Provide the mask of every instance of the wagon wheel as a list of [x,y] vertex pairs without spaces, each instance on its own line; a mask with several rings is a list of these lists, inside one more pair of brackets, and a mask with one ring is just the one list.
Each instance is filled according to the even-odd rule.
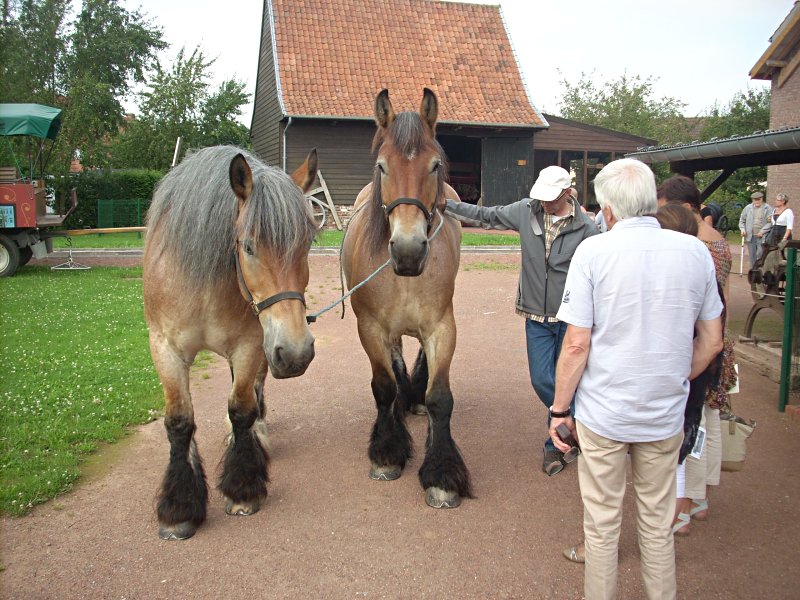
[[0,234],[0,277],[9,277],[14,275],[20,265],[20,251],[17,245],[12,239],[5,235]]
[[26,265],[30,260],[32,258],[33,252],[30,246],[27,246],[19,249],[20,253],[20,266]]
[[315,222],[320,230],[323,228],[326,222],[327,214],[326,208],[323,202],[312,196],[306,196],[309,203],[310,210],[313,216]]

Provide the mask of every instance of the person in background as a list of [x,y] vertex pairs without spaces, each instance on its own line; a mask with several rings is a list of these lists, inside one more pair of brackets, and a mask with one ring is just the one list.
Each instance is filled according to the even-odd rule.
[[[595,191],[610,232],[587,240],[575,250],[557,317],[568,324],[558,364],[550,433],[556,447],[565,452],[571,447],[558,435],[557,426],[564,424],[579,443],[578,474],[584,509],[585,563],[584,593],[587,600],[616,598],[618,547],[629,452],[644,586],[647,599],[671,600],[676,597],[675,555],[671,527],[675,503],[675,471],[683,435],[684,408],[689,390],[689,380],[701,373],[722,348],[721,303],[710,253],[698,239],[661,228],[653,215],[657,207],[655,177],[647,165],[632,159],[620,159],[605,166],[595,178]],[[569,410],[573,393],[576,399],[574,420]]]
[[764,237],[771,227],[770,218],[773,211],[772,207],[764,202],[764,193],[760,192],[754,192],[751,196],[751,203],[744,208],[740,216],[739,223],[739,227],[741,234],[748,246],[749,259],[751,269],[754,268],[756,262],[761,255],[762,243]]
[[[559,354],[566,325],[559,321],[556,317],[572,255],[583,240],[597,233],[594,224],[583,212],[574,198],[570,175],[565,169],[557,166],[543,168],[530,191],[530,197],[505,205],[486,207],[447,201],[446,210],[449,214],[466,218],[488,229],[510,229],[520,232],[521,256],[520,277],[516,302],[516,312],[525,318],[525,326],[529,372],[532,385],[541,402],[549,409],[553,402],[555,367]],[[555,448],[548,436],[544,444],[542,470],[549,476],[557,474],[565,465],[563,454]]]
[[774,245],[778,245],[782,242],[792,238],[792,232],[794,224],[794,218],[793,211],[788,206],[789,199],[787,194],[783,193],[777,193],[775,201],[775,206],[771,216],[772,230],[769,237],[771,241]]
[[[719,486],[722,455],[722,435],[719,415],[721,410],[729,410],[728,390],[736,381],[733,342],[729,332],[725,330],[721,372],[707,389],[700,425],[705,431],[705,443],[698,457],[689,454],[677,470],[677,497],[673,530],[676,535],[689,535],[691,519],[704,520],[708,514],[708,486]],[[706,245],[714,263],[716,279],[723,294],[723,303],[727,295],[727,287],[732,264],[732,256],[726,239],[716,230],[705,222],[701,215],[700,192],[692,179],[681,175],[676,175],[664,181],[658,189],[659,212],[672,205],[685,209],[695,221],[698,239]]]
[[714,214],[712,209],[703,204],[701,207],[701,216],[708,226],[714,227]]

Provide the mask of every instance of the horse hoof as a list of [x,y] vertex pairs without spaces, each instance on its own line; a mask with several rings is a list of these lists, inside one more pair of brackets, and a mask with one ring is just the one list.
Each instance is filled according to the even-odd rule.
[[417,415],[427,415],[428,413],[426,406],[422,404],[412,404],[410,408],[410,413]]
[[248,502],[235,502],[231,499],[227,499],[225,513],[231,516],[249,516],[259,512],[261,503],[260,500],[256,500]]
[[456,492],[444,490],[437,487],[431,487],[426,490],[426,504],[431,507],[436,509],[449,508],[457,508],[461,503],[461,498]]
[[398,479],[402,473],[402,468],[396,465],[380,466],[373,464],[370,470],[369,475],[370,479],[382,481],[389,481]]
[[194,535],[198,527],[189,521],[171,525],[167,525],[161,524],[159,527],[159,537],[163,540],[173,541],[189,539]]

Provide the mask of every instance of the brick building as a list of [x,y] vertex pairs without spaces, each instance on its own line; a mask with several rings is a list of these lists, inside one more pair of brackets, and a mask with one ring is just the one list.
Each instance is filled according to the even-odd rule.
[[[792,9],[770,39],[770,45],[751,70],[750,78],[771,81],[771,96],[770,129],[777,130],[800,126],[800,1],[795,1]],[[800,164],[769,165],[767,186],[770,203],[777,193],[783,192],[789,194],[790,206],[796,215],[800,215]],[[795,218],[794,237],[796,240],[800,231],[800,219]]]

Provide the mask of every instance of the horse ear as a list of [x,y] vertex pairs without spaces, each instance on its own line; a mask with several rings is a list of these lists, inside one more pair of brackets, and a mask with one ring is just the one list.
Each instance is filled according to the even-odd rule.
[[316,178],[318,167],[317,150],[315,148],[310,151],[305,160],[291,175],[292,179],[304,193],[308,191]]
[[387,89],[383,89],[377,96],[375,102],[375,120],[379,127],[384,129],[390,126],[394,119],[395,115],[391,102],[389,99],[389,94]]
[[430,127],[432,131],[434,131],[438,115],[438,101],[435,93],[426,87],[423,93],[423,98],[421,103],[420,114]]
[[229,177],[231,186],[235,194],[242,203],[247,201],[253,189],[252,176],[251,170],[243,155],[239,153],[232,159],[229,169]]

